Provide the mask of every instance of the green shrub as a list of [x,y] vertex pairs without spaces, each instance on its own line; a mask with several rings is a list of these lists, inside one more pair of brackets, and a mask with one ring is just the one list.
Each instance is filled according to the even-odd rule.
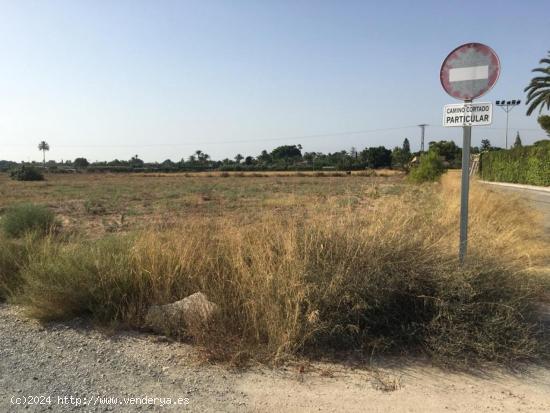
[[410,180],[417,183],[434,181],[440,178],[440,176],[444,173],[445,169],[441,160],[438,151],[432,150],[425,154],[421,155],[419,164],[413,167],[410,172],[409,177]]
[[6,212],[1,221],[2,228],[6,236],[11,237],[19,237],[27,233],[31,232],[39,234],[47,234],[56,224],[54,213],[44,206],[27,203],[11,206]]
[[31,166],[27,166],[23,165],[10,171],[10,177],[15,180],[24,181],[40,181],[44,180],[44,176],[42,172],[36,168]]
[[493,152],[481,153],[480,174],[482,179],[490,181],[496,181],[545,186],[550,186],[550,141],[539,141],[536,145],[520,147],[515,147],[511,149]]

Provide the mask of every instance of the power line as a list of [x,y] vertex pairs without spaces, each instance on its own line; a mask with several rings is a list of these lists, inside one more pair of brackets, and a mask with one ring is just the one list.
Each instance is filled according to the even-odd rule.
[[[59,148],[134,148],[157,147],[199,146],[204,145],[218,145],[261,142],[282,141],[327,138],[331,137],[359,135],[396,130],[400,130],[416,128],[421,125],[411,125],[405,126],[386,128],[369,129],[363,130],[327,133],[308,135],[289,136],[285,137],[264,138],[222,141],[208,141],[180,143],[157,143],[145,144],[123,145],[111,145],[107,144],[103,145],[55,145]],[[34,146],[34,144],[24,144],[2,143],[1,146],[22,147]],[[517,128],[518,131],[532,131],[541,132],[541,129],[531,128]],[[423,124],[422,126],[429,126],[433,128],[450,129],[439,125],[429,124]],[[507,128],[493,127],[482,127],[486,130],[504,130]]]
[[[410,126],[405,126],[389,128],[383,128],[364,130],[340,132],[296,136],[265,138],[225,141],[208,141],[185,143],[160,143],[128,145],[56,145],[56,147],[63,148],[82,148],[97,147],[130,148],[138,147],[183,146],[192,146],[209,145],[213,144],[218,145],[226,144],[247,143],[295,140],[324,138],[328,137],[345,136],[357,135],[395,130],[410,129],[417,126],[415,125]],[[30,144],[2,144],[5,146],[30,146]]]

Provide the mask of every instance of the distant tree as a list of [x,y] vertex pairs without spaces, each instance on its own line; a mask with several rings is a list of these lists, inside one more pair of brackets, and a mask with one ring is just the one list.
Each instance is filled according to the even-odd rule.
[[541,75],[533,78],[528,86],[524,90],[527,94],[527,100],[526,104],[529,105],[527,111],[527,115],[531,115],[534,110],[539,106],[539,114],[545,106],[550,110],[550,50],[547,58],[544,58],[539,61],[540,65],[544,64],[547,66],[533,69],[532,72],[541,73]]
[[117,159],[114,160],[107,163],[108,166],[124,166],[128,164],[130,162],[126,161],[122,161]]
[[462,153],[462,149],[456,145],[454,141],[441,140],[436,142],[429,142],[429,150],[437,150],[438,154],[443,157],[446,162],[452,167],[459,167],[460,165]]
[[492,146],[489,139],[482,139],[481,141],[481,145],[480,150],[481,152],[490,151]]
[[82,157],[75,159],[73,165],[74,163],[75,168],[82,169],[84,169],[88,167],[89,165],[89,163],[87,159]]
[[377,147],[372,147],[364,149],[360,154],[362,160],[366,163],[369,168],[374,168],[391,167],[392,152],[383,146]]
[[203,164],[207,163],[210,158],[210,156],[200,150],[196,150],[198,151],[195,151],[195,157],[197,161],[201,164]]
[[234,158],[237,163],[237,164],[241,164],[239,163],[244,159],[243,155],[241,155],[240,153],[236,155],[235,158]]
[[538,117],[538,122],[542,128],[546,132],[549,137],[550,135],[550,116],[546,115],[543,115]]
[[17,163],[16,162],[4,160],[0,160],[0,170],[1,172],[5,172],[13,168],[17,167]]
[[522,142],[520,137],[519,130],[517,133],[513,147],[522,147]]
[[303,154],[303,158],[307,163],[312,164],[316,156],[315,152],[307,152]]
[[262,150],[261,154],[257,156],[257,159],[260,163],[265,164],[269,164],[272,162],[272,158],[270,154],[265,150]]
[[254,163],[254,158],[251,156],[246,156],[245,161],[244,160],[245,165],[253,165]]
[[402,149],[405,154],[410,154],[411,152],[410,148],[410,144],[408,138],[405,138],[404,140]]
[[402,147],[395,147],[392,152],[391,157],[391,161],[392,167],[400,168],[404,169],[408,169],[409,162],[411,161],[412,157],[410,150],[410,144],[408,138],[405,138]]
[[167,159],[161,163],[161,167],[169,169],[176,168],[176,164],[172,161],[169,159]]
[[38,146],[38,149],[43,152],[43,166],[44,168],[46,163],[45,160],[45,152],[50,150],[50,148],[49,144],[45,141],[41,141]]
[[391,167],[396,168],[407,169],[410,161],[411,157],[410,153],[406,153],[401,147],[396,147],[392,150],[391,157]]
[[274,149],[271,153],[272,159],[277,160],[295,160],[302,157],[301,150],[301,145],[298,146],[294,145],[283,145],[285,146],[280,146]]
[[144,165],[144,161],[139,158],[137,154],[131,158],[129,162],[130,166],[135,167],[133,168],[139,167],[143,167]]

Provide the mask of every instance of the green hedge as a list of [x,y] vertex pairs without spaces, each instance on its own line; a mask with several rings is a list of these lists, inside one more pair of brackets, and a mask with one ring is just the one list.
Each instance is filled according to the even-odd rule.
[[550,186],[550,141],[540,141],[532,146],[519,147],[508,150],[495,151],[482,153],[480,165],[480,175],[483,180],[546,186]]

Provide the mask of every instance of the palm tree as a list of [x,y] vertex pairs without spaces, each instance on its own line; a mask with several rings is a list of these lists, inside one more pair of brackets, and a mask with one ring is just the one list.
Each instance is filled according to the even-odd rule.
[[48,143],[44,141],[41,141],[38,146],[39,151],[43,151],[43,167],[45,167],[45,153],[47,150],[48,152],[50,148]]
[[203,164],[207,162],[210,157],[209,155],[205,153],[200,150],[196,150],[195,153],[197,160],[198,158],[199,163]]
[[527,103],[529,106],[526,114],[529,115],[540,105],[539,112],[540,113],[546,104],[546,109],[550,109],[550,50],[548,53],[548,57],[540,60],[539,64],[546,64],[547,66],[533,69],[532,72],[540,72],[542,75],[534,77],[529,85],[524,90],[527,94]]

